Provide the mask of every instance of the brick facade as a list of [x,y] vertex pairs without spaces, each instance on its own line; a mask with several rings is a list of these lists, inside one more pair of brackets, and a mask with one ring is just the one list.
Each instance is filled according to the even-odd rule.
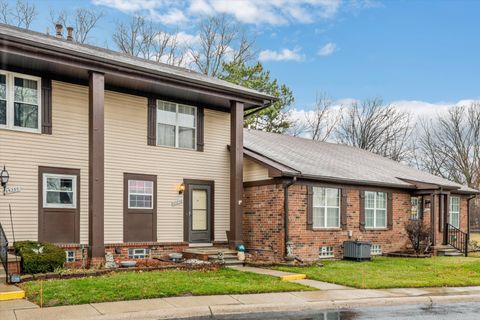
[[[375,244],[381,245],[382,252],[386,253],[405,249],[409,244],[404,226],[410,217],[411,211],[411,196],[409,192],[401,190],[392,190],[393,225],[391,229],[360,230],[360,194],[361,188],[352,186],[346,187],[347,197],[347,225],[345,229],[320,229],[308,230],[307,225],[307,188],[305,184],[298,183],[289,188],[289,237],[294,245],[294,254],[305,262],[319,259],[319,251],[322,246],[333,246],[336,258],[342,257],[342,243],[347,240],[367,240]],[[284,190],[281,184],[250,186],[244,188],[244,197],[245,213],[243,222],[244,226],[244,239],[250,259],[256,261],[260,260],[274,262],[282,261],[284,257]],[[466,231],[467,222],[466,209],[467,204],[466,197],[462,197],[461,208],[461,229]],[[430,224],[430,212],[428,208],[424,213],[425,221]],[[353,233],[351,237],[347,236],[349,232]],[[435,219],[438,221],[438,214]],[[441,241],[441,236],[437,240]]]

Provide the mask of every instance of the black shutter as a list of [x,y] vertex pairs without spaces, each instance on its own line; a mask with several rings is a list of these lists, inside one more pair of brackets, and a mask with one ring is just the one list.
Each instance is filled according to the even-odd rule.
[[392,229],[393,227],[393,199],[392,192],[388,192],[387,195],[387,227],[388,229]]
[[155,146],[156,144],[156,121],[157,123],[156,114],[156,100],[153,98],[149,98],[148,100],[147,123],[147,144],[150,145]]
[[365,192],[364,190],[360,190],[360,203],[359,222],[359,228],[361,231],[365,231]]
[[197,151],[203,152],[204,150],[204,110],[202,107],[198,107],[197,110],[197,122],[196,127],[197,133],[196,131],[197,137]]
[[42,81],[41,94],[41,126],[42,124],[41,131],[44,134],[52,134],[52,82],[50,78],[43,77],[41,83]]
[[346,231],[347,227],[347,190],[346,188],[342,188],[340,189],[341,195],[341,204],[340,220],[341,228]]
[[307,188],[307,228],[308,230],[312,230],[313,228],[313,187],[310,185],[308,185]]

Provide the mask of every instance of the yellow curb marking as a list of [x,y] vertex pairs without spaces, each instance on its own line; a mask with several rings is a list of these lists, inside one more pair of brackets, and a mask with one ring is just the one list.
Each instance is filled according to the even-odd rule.
[[304,274],[292,274],[290,275],[285,275],[280,277],[281,280],[284,281],[301,280],[306,278],[306,275]]
[[22,290],[18,291],[6,292],[0,292],[0,301],[12,300],[21,299],[25,298],[25,292]]

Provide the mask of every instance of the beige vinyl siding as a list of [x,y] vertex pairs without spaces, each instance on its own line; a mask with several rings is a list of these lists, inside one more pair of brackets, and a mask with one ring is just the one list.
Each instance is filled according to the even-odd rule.
[[159,242],[183,242],[183,205],[171,206],[179,196],[176,188],[185,178],[190,179],[215,180],[215,241],[226,241],[226,232],[229,228],[229,194],[230,190],[229,177],[229,154],[227,148],[230,138],[230,114],[205,109],[205,143],[204,152],[147,145],[147,98],[107,91],[105,97],[105,243],[118,243],[123,242],[123,172],[131,173],[157,175],[157,236]]
[[8,202],[12,205],[13,220],[16,240],[38,240],[38,166],[44,166],[80,169],[81,174],[80,217],[80,239],[82,243],[88,243],[88,101],[88,87],[68,84],[54,81],[52,85],[52,109],[53,135],[48,135],[0,129],[0,165],[5,165],[10,175],[9,186],[17,186],[21,188],[21,192],[5,196],[0,195],[0,220],[10,242],[13,242],[8,214]]
[[249,159],[244,157],[243,180],[244,182],[251,181],[255,181],[268,179],[272,178],[269,175],[268,170],[266,167],[253,161]]

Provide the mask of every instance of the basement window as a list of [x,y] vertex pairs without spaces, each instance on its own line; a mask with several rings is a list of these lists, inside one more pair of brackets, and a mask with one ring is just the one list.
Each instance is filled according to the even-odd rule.
[[75,251],[71,250],[67,250],[66,252],[65,250],[66,256],[66,261],[67,263],[74,262],[75,262]]
[[130,259],[142,259],[149,258],[150,254],[150,249],[146,249],[144,248],[140,249],[136,248],[132,248],[128,250],[128,255]]
[[377,244],[372,244],[371,247],[371,254],[372,256],[377,255],[382,255],[382,252],[381,245]]
[[334,250],[333,246],[322,246],[320,249],[319,257],[322,258],[333,258],[334,256]]

